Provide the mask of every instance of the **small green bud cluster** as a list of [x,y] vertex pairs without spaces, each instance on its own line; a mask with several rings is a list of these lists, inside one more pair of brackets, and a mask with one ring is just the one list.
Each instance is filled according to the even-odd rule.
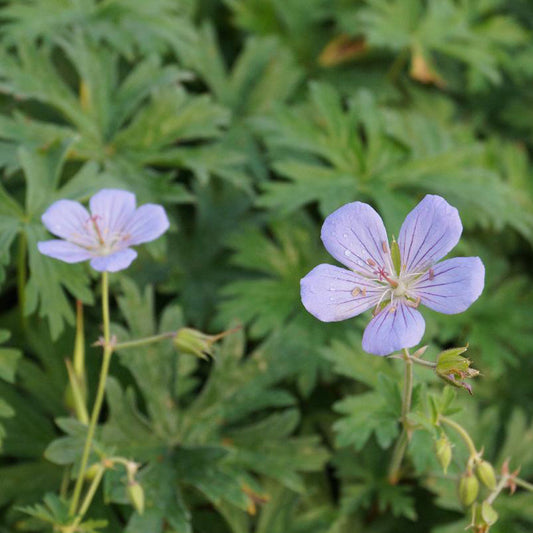
[[[465,473],[461,477],[459,481],[459,498],[462,504],[466,507],[471,507],[472,515],[471,526],[475,533],[488,533],[490,528],[498,520],[498,515],[492,506],[492,502],[497,492],[497,482],[495,472],[493,466],[488,461],[481,459],[481,454],[477,454],[469,459]],[[492,496],[487,498],[481,502],[476,501],[478,497],[481,485],[485,487],[491,492]]]

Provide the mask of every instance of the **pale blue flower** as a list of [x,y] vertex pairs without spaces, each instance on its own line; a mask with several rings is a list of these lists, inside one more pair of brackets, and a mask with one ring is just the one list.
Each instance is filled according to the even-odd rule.
[[127,268],[137,256],[137,252],[129,247],[154,240],[162,235],[170,227],[164,208],[154,204],[146,204],[136,209],[135,195],[128,191],[113,189],[103,189],[94,195],[89,202],[90,212],[78,202],[70,200],[60,200],[51,205],[42,216],[42,222],[49,231],[62,239],[38,242],[38,248],[41,253],[68,263],[75,263],[88,260],[94,270],[114,272]]
[[345,205],[327,217],[322,228],[321,236],[328,253],[351,270],[325,264],[319,265],[301,280],[301,298],[306,309],[319,320],[326,322],[346,320],[374,307],[374,316],[366,328],[363,337],[363,350],[376,355],[386,355],[403,348],[409,348],[419,343],[425,330],[425,322],[417,308],[421,304],[441,313],[454,314],[465,311],[479,296],[483,290],[485,269],[479,257],[453,258],[437,263],[456,245],[462,232],[462,226],[457,210],[439,196],[427,195],[407,216],[401,228],[397,244],[399,252],[399,272],[396,271],[386,231],[382,219],[372,207],[364,203],[356,202]]

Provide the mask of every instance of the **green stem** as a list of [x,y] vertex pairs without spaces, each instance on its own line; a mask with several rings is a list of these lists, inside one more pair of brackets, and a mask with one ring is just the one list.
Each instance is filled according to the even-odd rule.
[[437,367],[437,364],[433,362],[427,361],[423,359],[416,357],[411,357],[411,362],[417,364],[421,366],[428,367],[434,369]]
[[471,458],[476,457],[478,454],[477,450],[473,441],[467,432],[462,426],[451,419],[443,416],[440,416],[438,421],[442,422],[455,430],[461,437],[467,446],[469,450]]
[[86,473],[88,461],[95,430],[100,413],[104,397],[106,381],[109,369],[113,348],[110,342],[109,300],[108,279],[108,273],[103,271],[102,278],[102,307],[104,342],[104,351],[97,391],[89,425],[81,461],[79,473],[76,482],[69,510],[70,516],[74,516],[77,509],[84,479]]
[[403,358],[405,362],[404,377],[404,383],[401,414],[402,428],[401,434],[396,444],[393,453],[389,469],[388,479],[390,484],[397,484],[400,478],[400,470],[404,455],[411,437],[412,430],[409,426],[408,417],[411,407],[413,383],[413,359],[410,355],[408,349],[403,349]]
[[84,498],[77,516],[73,524],[74,527],[78,526],[89,507],[93,499],[97,489],[102,479],[105,469],[102,465],[95,475]]
[[492,505],[502,490],[506,487],[508,482],[510,478],[511,477],[507,475],[503,475],[494,489],[489,495],[486,499],[489,505]]
[[514,478],[514,482],[516,485],[521,487],[529,491],[533,492],[533,484],[530,483],[520,478]]
[[25,292],[27,273],[26,269],[27,249],[27,240],[25,232],[21,232],[19,237],[17,259],[17,290],[21,325],[24,330],[26,327],[26,318],[24,313],[25,303]]
[[165,339],[172,338],[176,335],[176,332],[166,332],[160,334],[125,342],[117,343],[113,346],[115,350],[120,350],[137,347],[148,344],[154,343]]

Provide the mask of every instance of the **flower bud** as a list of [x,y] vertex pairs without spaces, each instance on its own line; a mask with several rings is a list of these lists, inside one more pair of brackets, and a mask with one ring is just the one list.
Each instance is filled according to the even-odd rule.
[[484,501],[481,506],[481,516],[486,525],[491,526],[498,520],[498,514],[491,505],[488,501]]
[[459,484],[459,498],[462,504],[466,507],[470,506],[476,499],[479,491],[479,483],[476,477],[472,473],[466,472],[461,478]]
[[471,361],[467,358],[461,356],[467,349],[467,347],[459,347],[446,350],[440,353],[437,359],[436,373],[439,377],[455,387],[463,388],[472,394],[472,390],[470,385],[460,380],[475,377],[479,375],[479,371],[470,367]]
[[488,462],[483,460],[477,464],[475,468],[475,472],[478,478],[485,486],[491,490],[494,490],[497,484],[494,469],[492,465]]
[[474,503],[471,508],[472,511],[471,522],[468,529],[471,528],[473,529],[474,533],[485,533],[488,531],[488,527],[482,517],[481,512],[481,505],[477,503]]
[[142,487],[138,482],[134,480],[128,483],[127,488],[127,494],[130,501],[135,509],[139,514],[143,514],[144,510],[144,491]]
[[451,461],[452,455],[452,447],[450,442],[447,437],[444,435],[435,442],[435,448],[437,457],[442,467],[445,474],[447,473],[447,469]]
[[179,351],[186,354],[193,355],[202,359],[207,359],[213,355],[212,346],[214,342],[210,339],[213,337],[192,328],[182,328],[177,331],[173,341],[175,348]]
[[101,463],[94,463],[85,471],[85,475],[84,476],[87,481],[92,481],[96,476],[102,469],[103,467]]
[[192,328],[180,328],[174,337],[173,344],[178,351],[207,360],[208,358],[213,356],[213,345],[219,340],[240,328],[238,327],[223,332],[216,335],[210,335],[194,329]]

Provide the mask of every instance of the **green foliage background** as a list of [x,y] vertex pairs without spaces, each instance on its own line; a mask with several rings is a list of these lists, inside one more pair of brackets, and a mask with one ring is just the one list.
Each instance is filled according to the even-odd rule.
[[[98,281],[86,265],[67,265],[38,254],[35,243],[47,236],[39,217],[59,197],[84,201],[103,186],[135,191],[139,202],[163,203],[173,224],[166,237],[143,248],[131,269],[112,276],[114,333],[122,340],[190,326],[214,333],[241,322],[246,328],[223,342],[212,363],[197,362],[165,345],[116,355],[107,392],[107,409],[97,436],[100,448],[140,460],[148,508],[141,517],[128,506],[120,473],[109,477],[91,510],[91,518],[108,520],[108,533],[246,533],[450,532],[462,530],[468,523],[456,499],[454,478],[461,469],[462,444],[458,442],[450,475],[444,477],[433,455],[431,438],[423,432],[411,442],[408,479],[394,488],[386,483],[386,465],[398,430],[400,366],[361,352],[360,339],[367,316],[336,324],[322,324],[306,313],[299,300],[299,279],[318,263],[330,260],[318,240],[323,217],[347,201],[362,200],[375,206],[396,235],[404,216],[427,193],[438,193],[459,209],[466,230],[456,255],[480,255],[487,269],[486,289],[468,312],[452,317],[425,311],[429,359],[442,347],[470,343],[469,354],[483,375],[474,383],[474,398],[459,397],[460,420],[485,447],[485,456],[499,466],[510,455],[524,478],[533,475],[532,305],[533,177],[533,4],[523,0],[5,0],[0,3],[0,267],[1,290],[0,335],[0,532],[48,530],[19,511],[21,505],[33,505],[60,486],[65,466],[77,462],[85,429],[70,417],[64,398],[67,381],[64,359],[72,354],[76,298],[85,304],[87,341],[99,336]],[[530,532],[533,527],[533,497],[521,492],[498,500],[499,521],[493,532]],[[422,369],[417,375],[421,389],[439,392],[443,385]],[[88,348],[89,384],[94,388],[101,353]]]

